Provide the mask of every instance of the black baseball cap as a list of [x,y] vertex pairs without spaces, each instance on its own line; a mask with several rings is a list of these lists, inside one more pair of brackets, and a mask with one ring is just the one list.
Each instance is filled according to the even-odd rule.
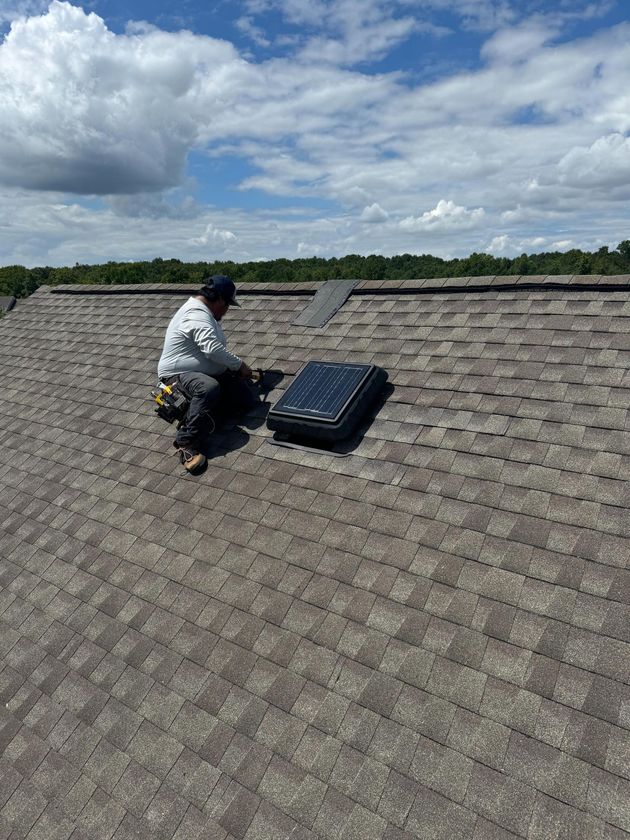
[[211,291],[217,295],[227,304],[231,306],[241,306],[236,299],[236,290],[235,285],[231,279],[225,275],[214,275],[204,280],[204,285],[199,294],[207,296]]

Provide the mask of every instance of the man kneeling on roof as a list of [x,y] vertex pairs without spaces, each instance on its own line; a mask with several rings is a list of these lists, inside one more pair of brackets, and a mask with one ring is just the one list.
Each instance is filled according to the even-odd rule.
[[188,471],[193,472],[203,467],[208,460],[202,450],[208,435],[214,431],[217,410],[249,409],[255,400],[246,380],[252,377],[252,371],[248,365],[227,349],[227,341],[220,322],[230,306],[237,306],[235,284],[226,275],[214,275],[207,280],[199,292],[188,299],[173,316],[167,329],[163,351],[158,364],[158,376],[164,384],[177,383],[190,399],[188,411],[177,433],[174,445],[179,451],[181,461]]

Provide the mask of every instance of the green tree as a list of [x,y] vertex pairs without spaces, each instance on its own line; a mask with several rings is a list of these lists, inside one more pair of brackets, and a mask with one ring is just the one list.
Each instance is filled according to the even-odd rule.
[[624,261],[630,266],[630,240],[626,239],[619,243],[616,250],[621,256]]

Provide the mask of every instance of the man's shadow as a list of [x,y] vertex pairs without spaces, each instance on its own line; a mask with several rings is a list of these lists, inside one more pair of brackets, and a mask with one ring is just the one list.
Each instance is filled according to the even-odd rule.
[[246,430],[253,431],[264,425],[271,406],[269,395],[284,378],[284,373],[279,370],[266,370],[263,374],[259,383],[251,385],[255,404],[247,411],[226,413],[217,419],[217,426],[213,434],[209,435],[202,450],[208,459],[214,458],[242,448],[248,443],[250,436]]

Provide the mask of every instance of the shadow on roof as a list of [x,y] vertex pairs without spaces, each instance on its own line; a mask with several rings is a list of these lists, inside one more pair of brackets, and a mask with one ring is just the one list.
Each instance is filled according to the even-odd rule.
[[217,432],[210,439],[204,453],[209,459],[220,456],[244,447],[250,439],[248,432],[258,429],[264,425],[272,403],[269,399],[269,395],[279,384],[284,378],[284,372],[274,369],[265,371],[261,384],[257,388],[257,400],[253,408],[245,414],[237,414],[229,415],[221,424]]

